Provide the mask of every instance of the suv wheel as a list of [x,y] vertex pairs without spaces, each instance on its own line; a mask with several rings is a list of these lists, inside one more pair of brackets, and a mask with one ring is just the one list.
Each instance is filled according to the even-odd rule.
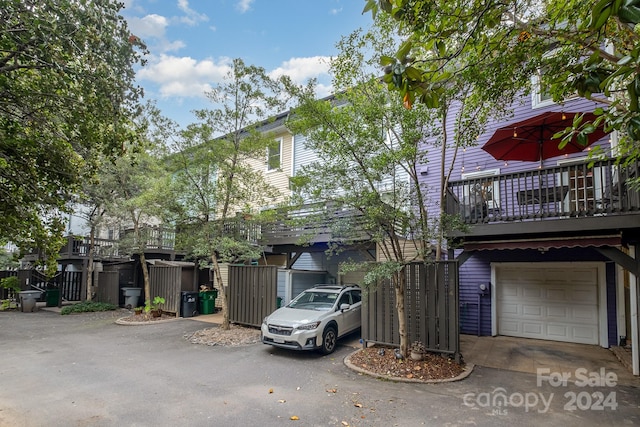
[[335,350],[336,346],[337,339],[337,335],[336,331],[334,327],[329,327],[324,330],[323,336],[322,345],[320,349],[323,354],[330,354]]

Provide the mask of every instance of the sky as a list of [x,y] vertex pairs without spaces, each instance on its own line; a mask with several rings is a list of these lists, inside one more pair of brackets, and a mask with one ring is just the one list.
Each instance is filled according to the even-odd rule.
[[319,80],[318,96],[330,95],[331,91],[327,60],[338,53],[335,45],[341,38],[360,28],[367,29],[373,21],[370,13],[362,14],[365,0],[124,0],[125,7],[121,12],[127,21],[131,32],[146,43],[150,51],[147,65],[137,71],[136,82],[144,88],[145,98],[154,100],[164,115],[184,126],[197,120],[191,111],[195,109],[215,107],[203,95],[223,79],[233,58],[241,58],[246,64],[262,67],[273,77],[283,74],[289,75],[294,81],[303,84],[313,77]]

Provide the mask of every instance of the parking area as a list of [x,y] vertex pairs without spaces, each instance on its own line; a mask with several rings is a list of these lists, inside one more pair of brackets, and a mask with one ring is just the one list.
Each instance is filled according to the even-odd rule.
[[[342,342],[334,354],[324,357],[312,352],[293,352],[258,344],[241,347],[192,345],[184,338],[199,329],[216,325],[199,320],[183,319],[149,326],[122,326],[114,323],[119,313],[102,313],[65,316],[45,311],[33,313],[0,312],[0,350],[2,357],[0,368],[0,425],[15,426],[118,426],[125,425],[148,426],[172,425],[279,426],[297,416],[299,425],[371,426],[466,425],[640,425],[640,390],[638,383],[606,382],[587,384],[559,384],[531,373],[477,366],[468,378],[459,382],[438,384],[400,383],[375,379],[350,370],[343,363],[343,358],[355,350],[348,342]],[[608,398],[599,402],[599,393]]]

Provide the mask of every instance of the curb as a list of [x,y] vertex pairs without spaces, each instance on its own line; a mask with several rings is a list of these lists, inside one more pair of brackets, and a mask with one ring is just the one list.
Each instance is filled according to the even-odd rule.
[[453,382],[462,380],[468,377],[476,366],[473,364],[466,364],[463,372],[456,377],[443,379],[423,380],[411,378],[407,378],[390,376],[377,374],[366,370],[355,365],[350,361],[350,357],[363,349],[359,349],[344,357],[344,364],[349,368],[357,372],[381,379],[397,382],[409,382],[416,383],[433,384]]
[[130,317],[128,316],[124,317],[122,317],[115,320],[115,323],[120,325],[129,326],[137,326],[150,325],[159,324],[177,321],[183,319],[181,318],[167,319],[163,320],[149,321],[140,322],[124,321],[123,319]]

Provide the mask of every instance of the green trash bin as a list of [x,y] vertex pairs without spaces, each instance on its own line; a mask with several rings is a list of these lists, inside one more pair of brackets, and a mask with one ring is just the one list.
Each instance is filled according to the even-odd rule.
[[45,290],[46,307],[57,307],[59,303],[60,297],[60,289],[58,288],[50,288]]
[[200,312],[201,315],[210,314],[214,313],[215,307],[215,300],[217,296],[217,290],[212,290],[208,291],[203,291],[199,292],[199,296]]

